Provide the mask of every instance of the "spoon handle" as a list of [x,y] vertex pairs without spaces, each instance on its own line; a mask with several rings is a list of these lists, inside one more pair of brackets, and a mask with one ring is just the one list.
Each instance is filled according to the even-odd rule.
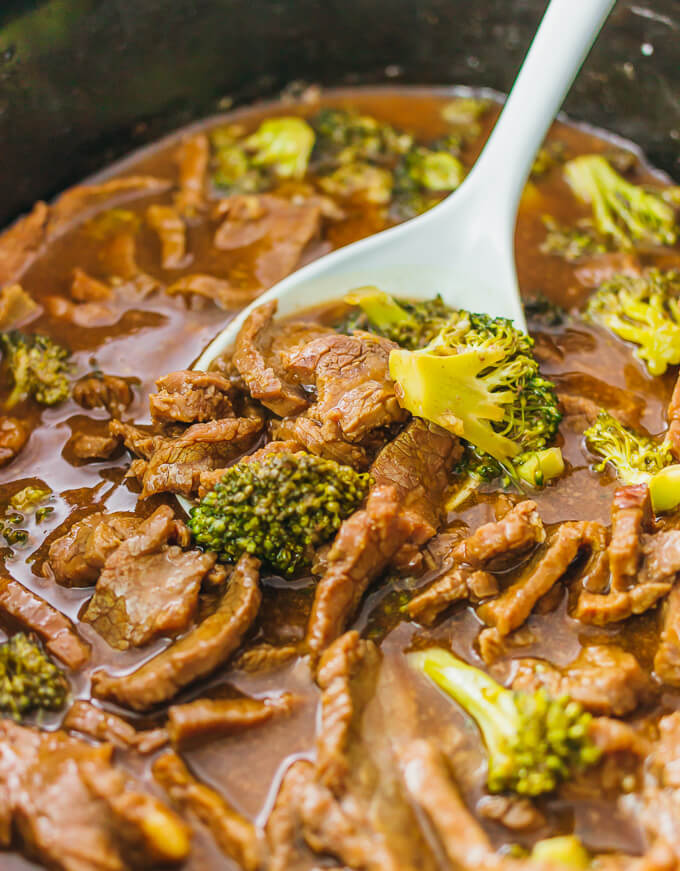
[[[483,151],[466,183],[471,188],[477,178],[487,191],[485,210],[487,216],[494,213],[503,226],[513,227],[519,199],[534,158],[578,71],[616,0],[552,0],[545,13],[501,114]],[[495,208],[489,208],[489,195],[495,202]]]

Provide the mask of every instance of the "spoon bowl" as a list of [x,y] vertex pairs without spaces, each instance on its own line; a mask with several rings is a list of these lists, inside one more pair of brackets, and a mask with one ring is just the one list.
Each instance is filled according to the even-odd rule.
[[231,347],[243,323],[255,307],[276,300],[278,316],[290,316],[301,310],[337,300],[354,287],[373,285],[394,296],[425,300],[440,295],[449,306],[511,318],[521,329],[526,329],[514,262],[514,230],[518,203],[534,156],[615,0],[551,0],[505,105],[480,158],[459,188],[434,207],[418,217],[330,253],[288,276],[240,312],[204,351],[193,368],[205,371],[213,360]]

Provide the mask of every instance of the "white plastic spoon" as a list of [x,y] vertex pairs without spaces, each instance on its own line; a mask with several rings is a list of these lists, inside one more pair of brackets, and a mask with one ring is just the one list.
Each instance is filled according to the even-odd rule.
[[512,318],[519,327],[526,329],[519,293],[514,258],[514,230],[518,203],[535,154],[600,29],[616,0],[551,0],[503,110],[480,157],[461,186],[438,205],[414,219],[337,250],[291,274],[253,302],[231,321],[206,349],[193,368],[204,371],[213,360],[232,345],[240,328],[255,306],[277,299],[279,316],[338,299],[354,287],[372,284],[392,295],[425,299],[439,295],[451,306]]

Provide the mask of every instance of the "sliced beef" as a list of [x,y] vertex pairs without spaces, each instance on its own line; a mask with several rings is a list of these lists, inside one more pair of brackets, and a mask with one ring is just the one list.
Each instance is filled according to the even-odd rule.
[[170,295],[196,296],[200,298],[210,300],[225,311],[233,311],[243,308],[255,299],[262,291],[258,288],[244,288],[227,279],[208,274],[197,273],[180,277],[166,288],[166,293]]
[[564,669],[559,669],[541,660],[531,659],[518,660],[516,664],[517,670],[513,683],[513,689],[532,690],[543,687],[555,698],[566,695],[583,705],[586,710],[599,715],[624,716],[649,699],[651,694],[651,683],[633,655],[615,646],[593,645],[582,648],[577,658]]
[[210,833],[221,851],[236,862],[245,871],[255,871],[262,866],[262,846],[255,826],[241,815],[215,790],[199,781],[192,775],[180,756],[172,752],[166,752],[154,761],[152,768],[154,778],[167,793],[173,802],[183,811],[196,818]]
[[204,422],[234,416],[230,398],[232,387],[231,382],[221,374],[182,370],[164,376],[156,381],[158,392],[150,394],[149,399],[151,417],[155,423],[160,424],[181,422],[186,423]]
[[667,440],[672,453],[676,461],[680,461],[680,375],[678,375],[672,394],[667,413],[668,423]]
[[142,499],[163,492],[179,493],[188,496],[198,491],[201,473],[222,467],[248,449],[256,439],[263,426],[262,420],[251,418],[224,418],[204,423],[196,423],[189,427],[177,438],[165,439],[150,457],[143,478]]
[[[644,871],[665,871],[677,868],[680,863],[680,776],[677,761],[680,757],[680,713],[674,712],[662,718],[658,724],[659,738],[652,745],[646,763],[647,775],[644,780],[644,789],[636,801],[636,808],[648,841],[647,864]],[[657,864],[656,858],[663,859]]]
[[24,423],[16,418],[4,416],[0,416],[0,467],[4,466],[11,462],[21,451],[28,440],[30,434]]
[[395,391],[395,383],[390,379],[388,362],[390,351],[397,346],[388,340],[367,334],[347,336],[334,333],[314,340],[288,355],[287,369],[294,381],[316,389],[316,402],[301,416],[285,421],[274,432],[276,438],[293,438],[313,453],[364,467],[370,463],[370,453],[386,441],[385,429],[407,419],[408,414],[399,404]]
[[280,416],[295,415],[305,410],[309,404],[307,396],[301,387],[287,372],[281,357],[281,352],[294,349],[297,343],[305,343],[329,330],[321,327],[317,328],[308,324],[287,324],[282,326],[273,323],[277,307],[276,301],[257,307],[245,321],[236,338],[233,357],[233,364],[243,379],[252,397]]
[[105,408],[113,418],[119,418],[132,402],[133,394],[131,387],[125,379],[115,376],[96,373],[88,375],[78,380],[73,388],[73,399],[84,409]]
[[175,696],[182,688],[207,675],[226,662],[238,648],[257,615],[261,599],[259,584],[259,561],[250,555],[245,555],[240,558],[231,576],[227,587],[214,612],[181,639],[131,673],[123,676],[112,676],[101,670],[94,673],[92,678],[93,694],[98,698],[114,700],[123,705],[138,710],[146,710]]
[[190,262],[191,257],[187,255],[186,246],[186,224],[176,209],[171,206],[154,204],[148,207],[146,214],[146,218],[149,225],[157,234],[161,245],[161,264],[163,269],[176,269],[184,267]]
[[288,714],[295,708],[296,698],[291,694],[285,693],[281,695],[260,699],[244,697],[232,698],[200,698],[186,704],[171,706],[168,712],[168,732],[173,745],[180,748],[239,733],[268,722],[274,717]]
[[534,831],[546,826],[546,818],[530,799],[511,794],[503,795],[486,795],[476,804],[476,810],[479,816],[499,823],[511,831],[527,832]]
[[395,486],[405,512],[411,512],[420,532],[419,539],[415,543],[421,545],[435,534],[441,522],[443,509],[443,498],[450,481],[450,472],[462,456],[462,446],[456,437],[436,425],[416,417],[391,441],[380,451],[371,467],[371,475],[376,485],[386,484]]
[[141,521],[135,514],[124,512],[117,512],[110,514],[97,512],[73,524],[67,533],[54,541],[50,546],[48,554],[48,561],[57,582],[65,586],[87,586],[95,582],[109,555],[127,538],[135,532]]
[[485,630],[480,637],[480,647],[492,658],[498,639],[506,636],[524,623],[540,598],[550,591],[555,583],[564,575],[581,550],[589,547],[589,526],[596,525],[589,522],[568,522],[561,525],[543,553],[533,560],[521,578],[504,590],[501,595],[480,607],[479,616],[492,628]]
[[611,590],[618,592],[626,590],[635,583],[640,559],[640,541],[643,530],[648,527],[651,521],[651,509],[648,485],[640,485],[620,488],[615,492],[612,505],[612,536],[609,548],[609,563],[611,575]]
[[[591,425],[603,407],[624,424],[631,427],[638,427],[645,408],[645,402],[634,393],[612,385],[589,374],[580,372],[571,372],[551,377],[557,385],[557,394],[566,416],[574,418],[583,418],[586,425]],[[574,430],[582,428],[574,426]]]
[[15,831],[23,853],[56,871],[127,871],[182,862],[190,852],[190,834],[188,828],[177,815],[112,764],[113,747],[109,745],[94,747],[61,731],[46,732],[20,726],[8,720],[0,720],[0,818],[3,834]]
[[131,232],[122,232],[113,236],[102,245],[99,254],[103,269],[110,278],[111,283],[115,288],[115,295],[118,299],[134,303],[145,298],[160,288],[162,284],[154,277],[144,272],[139,265],[136,258],[137,248],[136,236]]
[[36,318],[40,314],[41,308],[19,284],[10,284],[3,287],[0,291],[0,330],[11,330],[28,323]]
[[73,187],[61,194],[52,206],[49,213],[48,234],[50,240],[70,229],[74,223],[81,223],[103,210],[143,196],[154,196],[166,192],[171,184],[168,180],[145,175],[133,176],[113,178],[96,184],[81,185]]
[[664,684],[676,687],[680,686],[680,585],[675,583],[663,607],[663,624],[659,644],[654,661],[654,668],[655,672]]
[[64,455],[69,461],[76,460],[85,462],[93,460],[108,460],[120,449],[121,441],[113,436],[75,432],[64,447]]
[[166,443],[167,438],[131,424],[127,424],[117,420],[112,420],[109,424],[110,435],[122,438],[126,448],[139,457],[149,460],[158,449]]
[[371,490],[365,509],[356,512],[342,524],[328,555],[328,567],[317,586],[307,632],[307,642],[312,650],[319,653],[342,633],[368,587],[385,569],[403,542],[407,525],[401,513],[401,508],[395,487],[382,485]]
[[475,571],[455,566],[448,570],[423,591],[408,602],[408,616],[424,625],[432,625],[440,614],[453,603],[468,599],[478,600],[498,594],[498,584],[495,578],[487,572],[477,570]]
[[119,321],[120,313],[115,307],[104,302],[75,303],[57,295],[50,295],[43,298],[43,303],[48,314],[55,318],[66,320],[79,327],[88,328],[110,326]]
[[455,544],[451,552],[452,566],[424,591],[418,594],[409,602],[408,610],[411,617],[426,625],[432,624],[441,612],[454,602],[471,597],[478,599],[497,594],[497,583],[489,573],[481,570],[484,566],[502,558],[506,564],[509,558],[525,552],[545,540],[545,531],[535,504],[532,500],[526,500],[511,508],[501,519],[481,526],[465,539]]
[[288,275],[296,268],[306,246],[319,232],[321,224],[321,204],[317,198],[310,198],[302,201],[290,200],[267,194],[256,196],[238,195],[225,199],[226,219],[215,232],[214,245],[221,250],[232,250],[253,245],[255,254],[254,279],[261,288],[267,289]]
[[91,276],[79,267],[75,267],[72,273],[70,292],[72,299],[80,303],[101,302],[112,300],[115,297],[114,290],[110,285],[96,279]]
[[45,202],[37,202],[31,212],[19,219],[0,236],[0,286],[17,281],[42,247],[44,243],[49,210]]
[[175,519],[172,508],[161,506],[148,518],[108,556],[97,582],[95,593],[88,605],[83,617],[112,647],[123,650],[133,646],[142,646],[160,636],[175,636],[186,629],[196,614],[201,582],[215,564],[216,554],[195,550],[185,551],[169,542],[186,539],[186,528]]
[[174,203],[177,210],[180,214],[190,218],[194,217],[204,209],[208,168],[210,156],[210,143],[205,133],[199,133],[185,140],[179,148],[175,159],[178,169],[178,190],[174,197]]
[[90,646],[80,638],[71,620],[39,596],[8,575],[0,576],[0,618],[12,622],[37,635],[43,642],[48,651],[71,669],[78,670],[86,664],[90,657]]
[[106,742],[122,749],[132,749],[144,755],[156,752],[168,742],[168,732],[162,728],[140,731],[125,720],[115,714],[104,710],[85,700],[76,700],[67,712],[62,723],[63,729],[80,733],[101,742]]
[[434,830],[452,867],[461,871],[475,871],[480,868],[495,867],[498,859],[485,832],[466,807],[447,770],[445,761],[432,745],[425,741],[417,740],[400,749],[399,759],[407,792],[412,802],[423,813]]
[[357,632],[351,631],[338,638],[325,652],[320,661],[317,673],[317,681],[322,691],[321,708],[321,723],[317,740],[316,770],[319,781],[337,795],[341,795],[351,766],[348,750],[351,742],[357,740],[362,712],[375,691],[380,655],[373,642],[361,640]]
[[276,646],[266,643],[261,643],[244,650],[236,657],[233,663],[235,669],[248,673],[261,673],[265,674],[279,669],[295,658],[299,654],[298,646],[291,644]]

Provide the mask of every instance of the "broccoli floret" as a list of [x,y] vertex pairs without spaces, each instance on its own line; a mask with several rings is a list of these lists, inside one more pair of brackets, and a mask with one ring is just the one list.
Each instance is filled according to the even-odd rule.
[[549,172],[549,171],[563,162],[565,153],[565,144],[559,141],[547,142],[541,147],[536,155],[530,173],[530,179],[537,180]]
[[105,211],[88,221],[84,226],[85,232],[97,239],[104,239],[120,233],[137,233],[141,224],[140,216],[130,210],[119,208],[114,208]]
[[491,101],[487,99],[478,97],[457,97],[446,104],[443,108],[441,113],[444,120],[450,124],[463,126],[472,125],[479,121],[492,105]]
[[628,250],[638,243],[666,246],[674,244],[677,238],[677,229],[674,208],[664,200],[660,192],[653,192],[629,182],[616,172],[604,157],[597,155],[585,155],[566,162],[564,170],[565,178],[578,198],[591,205],[595,229],[604,237],[611,240],[615,247]]
[[245,552],[255,555],[288,577],[310,563],[313,548],[331,538],[344,520],[357,509],[367,494],[370,481],[369,475],[355,472],[352,468],[303,452],[293,453],[281,452],[271,454],[258,461],[236,463],[228,469],[222,479],[191,512],[189,526],[197,542],[208,549],[216,551],[227,561],[234,562]]
[[64,706],[69,690],[69,684],[63,673],[46,654],[36,639],[23,633],[17,633],[0,645],[0,710],[16,719],[36,710],[59,710]]
[[54,405],[66,399],[69,393],[69,384],[67,376],[69,372],[68,358],[70,353],[47,336],[37,334],[29,335],[15,331],[0,333],[0,338],[9,371],[14,385],[6,404],[7,409],[30,396],[43,405]]
[[332,196],[348,199],[355,199],[365,203],[382,204],[389,202],[392,194],[393,175],[387,169],[364,162],[357,162],[348,164],[343,164],[331,173],[319,179],[319,185],[324,192]]
[[29,512],[35,509],[49,498],[52,493],[51,489],[42,487],[28,486],[19,491],[12,496],[10,500],[11,506],[18,511],[25,512]]
[[300,179],[305,175],[315,139],[314,131],[306,121],[301,118],[292,116],[269,119],[263,122],[256,131],[243,141],[243,147],[250,156],[250,160],[255,167],[271,167],[279,178],[291,178]]
[[637,345],[635,356],[643,362],[652,375],[662,375],[668,366],[680,363],[680,306],[677,299],[680,289],[680,273],[676,271],[663,272],[657,269],[651,269],[643,276],[616,275],[604,283],[589,300],[586,313],[589,318],[601,324],[623,339]]
[[568,262],[573,262],[584,257],[605,253],[607,249],[606,243],[596,232],[589,221],[583,221],[574,226],[562,226],[552,216],[544,215],[542,220],[547,232],[546,236],[540,247],[541,252],[548,255],[560,256]]
[[605,410],[601,410],[592,426],[585,430],[584,435],[586,445],[590,451],[601,459],[594,467],[596,471],[603,471],[607,464],[611,464],[615,471],[617,477],[623,484],[630,485],[648,483],[653,475],[671,464],[672,456],[668,447],[664,442],[659,443],[647,436],[627,428]]
[[563,324],[566,316],[564,309],[540,292],[536,292],[523,300],[523,306],[526,318],[530,326],[536,329],[556,327]]
[[524,463],[528,454],[544,449],[555,436],[561,417],[553,384],[540,375],[538,364],[532,354],[533,340],[513,326],[510,320],[462,311],[452,313],[446,327],[425,348],[415,351],[395,350],[390,353],[390,374],[397,383],[400,403],[414,415],[430,420],[470,442],[477,450],[493,458],[510,477],[517,478],[513,462]]
[[458,157],[460,150],[460,137],[450,136],[434,142],[428,147],[415,145],[404,155],[397,165],[394,172],[393,211],[400,218],[405,219],[421,213],[437,203],[441,198],[441,194],[455,190],[462,182],[465,176],[465,169]]
[[590,714],[584,712],[581,706],[565,697],[552,699],[543,688],[532,692],[513,691],[503,687],[482,671],[460,660],[443,648],[432,648],[408,655],[410,665],[428,677],[449,695],[475,720],[482,734],[488,755],[487,786],[494,793],[509,790],[524,795],[535,796],[554,790],[560,782],[596,763],[601,753],[589,737]]
[[430,300],[420,301],[398,300],[372,286],[358,289],[345,296],[344,301],[361,309],[361,314],[345,324],[351,329],[364,329],[386,337],[404,347],[410,349],[422,347],[434,338],[447,324],[454,311],[442,301],[440,296]]
[[311,122],[316,134],[316,143],[313,155],[314,162],[324,167],[329,167],[364,161],[393,164],[397,157],[407,151],[413,143],[412,136],[372,117],[343,109],[324,108]]

